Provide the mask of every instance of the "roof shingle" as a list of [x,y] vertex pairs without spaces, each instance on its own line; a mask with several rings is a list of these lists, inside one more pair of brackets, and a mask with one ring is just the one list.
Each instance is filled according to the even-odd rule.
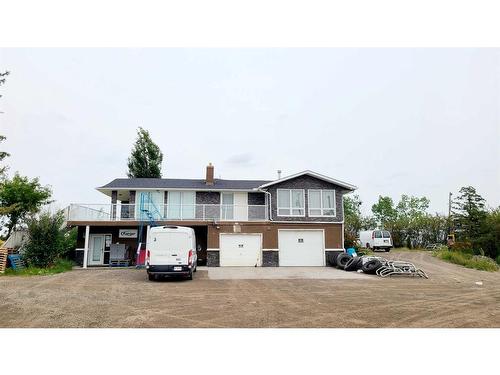
[[207,190],[219,190],[223,189],[240,190],[251,190],[269,182],[268,180],[231,180],[215,179],[213,185],[207,185],[204,179],[170,179],[148,178],[117,178],[105,185],[98,188],[98,190],[119,189],[184,189]]

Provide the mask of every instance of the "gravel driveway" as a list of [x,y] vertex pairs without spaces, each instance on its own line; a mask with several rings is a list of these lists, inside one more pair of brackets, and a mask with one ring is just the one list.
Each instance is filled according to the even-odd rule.
[[[23,277],[0,276],[0,327],[500,327],[500,274],[467,269],[435,259],[425,252],[393,252],[390,257],[413,261],[427,272],[431,279],[409,278],[382,279],[373,277],[357,279],[317,279],[209,280],[207,271],[198,270],[193,281],[178,281],[148,282],[145,270],[125,269],[99,269],[79,270],[51,276]],[[484,285],[478,286],[475,281],[482,281]]]

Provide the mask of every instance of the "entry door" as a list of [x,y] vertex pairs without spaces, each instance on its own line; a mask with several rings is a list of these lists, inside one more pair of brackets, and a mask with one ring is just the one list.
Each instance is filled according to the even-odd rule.
[[90,235],[90,242],[88,258],[88,265],[102,265],[104,262],[105,235]]

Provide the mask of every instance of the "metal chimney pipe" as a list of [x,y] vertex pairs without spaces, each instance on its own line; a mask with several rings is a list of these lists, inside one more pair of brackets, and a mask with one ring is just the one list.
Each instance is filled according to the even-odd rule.
[[281,179],[281,175],[282,171],[281,170],[277,170],[278,179]]

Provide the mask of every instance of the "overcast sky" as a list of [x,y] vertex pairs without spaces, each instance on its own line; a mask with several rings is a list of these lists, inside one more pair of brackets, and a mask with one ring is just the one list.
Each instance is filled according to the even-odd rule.
[[0,133],[8,137],[0,147],[12,154],[7,160],[11,174],[17,171],[52,186],[57,205],[62,207],[70,203],[107,203],[110,199],[93,189],[119,177],[126,177],[126,162],[139,125],[147,129],[164,153],[163,178],[203,178],[208,161],[214,163],[216,177],[231,179],[274,179],[278,168],[286,175],[309,169],[356,185],[366,214],[379,195],[388,195],[397,200],[403,194],[426,196],[431,200],[430,212],[447,212],[448,192],[457,192],[462,185],[473,185],[492,207],[500,204],[500,53],[497,49],[308,49],[0,49],[0,71],[10,70],[6,84],[0,88]]

